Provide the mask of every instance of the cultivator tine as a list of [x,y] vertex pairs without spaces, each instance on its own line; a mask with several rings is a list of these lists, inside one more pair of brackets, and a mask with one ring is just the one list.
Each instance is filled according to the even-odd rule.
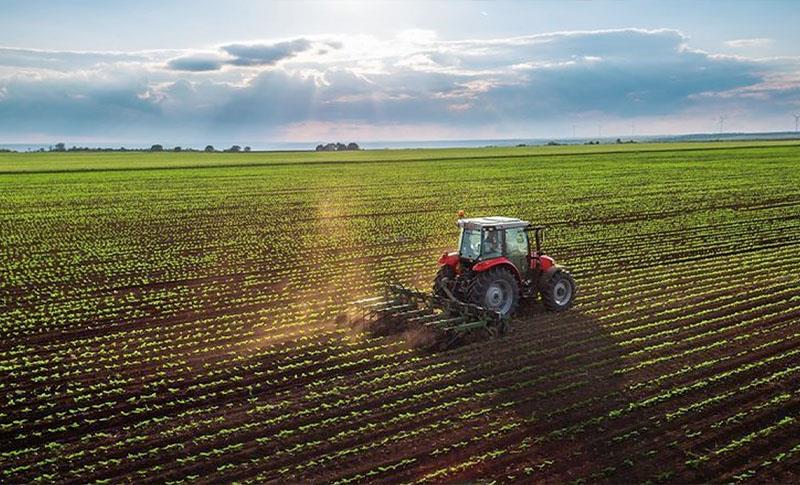
[[415,329],[434,334],[433,345],[442,348],[447,348],[467,334],[479,330],[486,329],[490,337],[497,334],[497,329],[505,325],[505,321],[500,314],[477,305],[460,301],[449,292],[443,297],[397,284],[387,286],[383,295],[359,300],[354,303],[364,312],[364,320],[375,333],[390,333],[401,330],[411,330]]
[[438,328],[444,330],[448,328],[452,328],[458,324],[466,322],[466,317],[461,317],[451,318],[447,318],[426,322],[424,325]]
[[396,316],[408,319],[410,322],[412,318],[420,318],[417,316],[422,316],[429,315],[431,311],[429,308],[418,308],[395,314]]
[[409,324],[425,324],[425,323],[438,318],[443,314],[437,313],[432,312],[420,316],[412,318],[408,320]]

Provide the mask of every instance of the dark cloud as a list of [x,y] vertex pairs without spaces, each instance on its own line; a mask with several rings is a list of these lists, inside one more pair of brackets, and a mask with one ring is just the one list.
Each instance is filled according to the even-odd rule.
[[[167,67],[172,70],[198,72],[219,70],[225,65],[245,67],[258,66],[271,66],[282,60],[289,59],[300,53],[311,49],[314,44],[309,39],[299,38],[294,40],[269,44],[232,44],[221,46],[219,50],[231,57],[224,58],[214,55],[198,55],[179,57],[171,60],[167,63]],[[339,43],[333,42],[325,42],[320,45],[334,48]],[[325,54],[328,50],[320,49],[317,54]]]
[[92,83],[54,79],[41,79],[33,81],[16,79],[0,84],[5,95],[0,100],[0,132],[11,133],[23,133],[27,132],[81,135],[130,130],[141,130],[142,126],[159,121],[162,117],[161,109],[155,101],[146,96],[147,85],[136,81],[99,81]]
[[319,89],[313,79],[287,73],[279,70],[267,70],[258,75],[247,87],[240,90],[220,103],[214,111],[212,123],[227,131],[234,131],[245,125],[256,127],[279,127],[285,124],[305,121],[313,117],[313,101]]
[[173,58],[167,63],[167,67],[172,70],[196,72],[213,71],[221,69],[223,62],[221,59],[214,57],[192,56]]
[[256,66],[273,65],[278,61],[292,57],[298,53],[302,52],[311,48],[312,44],[308,39],[301,38],[290,41],[281,42],[273,44],[231,44],[219,48],[233,57],[233,59],[228,61],[229,64],[239,66]]
[[622,116],[660,115],[678,112],[693,103],[691,96],[711,90],[726,90],[758,83],[761,79],[760,68],[756,63],[711,58],[703,54],[686,52],[672,59],[647,59],[636,62],[629,59],[609,59],[598,61],[580,61],[548,68],[531,70],[520,83],[499,86],[480,96],[484,101],[500,109],[513,109],[543,116],[570,115],[593,111]]

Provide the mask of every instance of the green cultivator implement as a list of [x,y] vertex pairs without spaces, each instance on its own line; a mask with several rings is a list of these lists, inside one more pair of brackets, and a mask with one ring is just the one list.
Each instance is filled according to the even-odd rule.
[[425,292],[399,285],[390,285],[383,296],[360,300],[354,303],[361,313],[360,318],[372,332],[379,334],[388,334],[406,331],[414,332],[415,342],[419,347],[445,349],[472,336],[492,337],[507,331],[509,318],[496,311],[490,310],[474,304],[461,302],[452,296],[442,296],[429,292]]

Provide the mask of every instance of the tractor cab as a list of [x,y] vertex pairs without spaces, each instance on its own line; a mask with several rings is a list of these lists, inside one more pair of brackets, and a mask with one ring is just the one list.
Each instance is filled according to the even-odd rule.
[[[471,267],[475,264],[499,258],[504,258],[513,265],[520,277],[524,278],[530,269],[538,265],[543,233],[543,227],[533,227],[529,222],[514,218],[494,216],[490,217],[463,219],[459,219],[457,224],[461,230],[458,247],[458,258],[464,267]],[[530,236],[532,231],[534,248]]]

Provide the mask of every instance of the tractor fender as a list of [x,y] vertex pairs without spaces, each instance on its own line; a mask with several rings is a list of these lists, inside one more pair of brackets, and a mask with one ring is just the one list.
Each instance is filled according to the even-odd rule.
[[480,272],[485,271],[498,266],[508,266],[519,282],[523,281],[518,269],[516,267],[508,258],[504,257],[499,257],[477,263],[471,269],[476,272]]
[[540,288],[544,287],[547,283],[555,274],[563,269],[563,267],[559,265],[553,265],[548,269],[540,274],[538,283],[538,287]]
[[438,261],[439,265],[442,266],[446,265],[451,267],[455,270],[459,262],[459,257],[457,252],[444,252],[440,257]]
[[544,255],[540,255],[538,259],[541,270],[545,272],[556,266],[554,259],[552,257]]

